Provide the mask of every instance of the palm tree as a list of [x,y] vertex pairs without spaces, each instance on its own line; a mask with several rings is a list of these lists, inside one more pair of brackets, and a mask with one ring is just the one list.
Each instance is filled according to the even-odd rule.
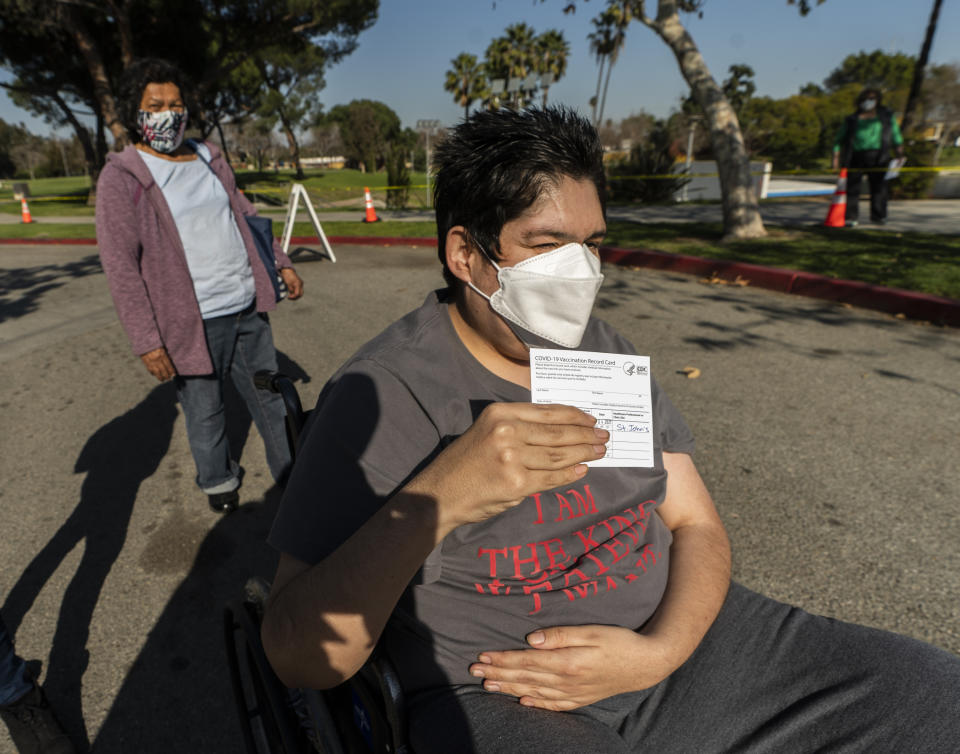
[[620,0],[620,2],[612,2],[600,15],[600,24],[594,24],[609,30],[609,39],[606,53],[608,61],[602,97],[595,125],[602,122],[609,83],[612,70],[624,45],[626,36],[626,30],[632,18],[631,0]]
[[549,85],[557,81],[565,75],[570,48],[563,36],[562,32],[552,29],[538,36],[535,41],[536,59],[535,71],[541,75],[548,74],[552,75],[552,80],[545,84],[541,81],[543,96],[542,105],[546,108]]
[[478,62],[476,56],[466,53],[462,53],[451,61],[452,69],[447,71],[444,89],[454,94],[454,101],[460,106],[464,107],[465,117],[469,117],[469,107],[473,102],[485,100],[488,96],[487,83],[484,72],[484,66]]
[[591,20],[596,30],[587,36],[592,50],[598,63],[598,77],[595,96],[591,99],[593,125],[598,125],[597,110],[599,103],[604,70],[613,45],[613,29],[606,14],[602,14]]
[[[520,22],[507,27],[502,41],[505,42],[506,60],[508,64],[508,77],[525,78],[531,73],[537,63],[536,37],[533,28],[524,23]],[[522,92],[516,91],[512,103],[514,107],[520,107],[522,99]]]

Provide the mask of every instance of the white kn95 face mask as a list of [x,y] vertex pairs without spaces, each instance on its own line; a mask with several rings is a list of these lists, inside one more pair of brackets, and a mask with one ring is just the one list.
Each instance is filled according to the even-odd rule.
[[500,267],[485,250],[481,250],[497,271],[500,288],[489,297],[469,282],[471,288],[490,302],[491,308],[507,322],[520,340],[528,347],[549,347],[558,345],[568,348],[577,348],[581,343],[603,276],[600,272],[600,259],[584,244],[570,243],[551,251],[533,256],[511,267]]

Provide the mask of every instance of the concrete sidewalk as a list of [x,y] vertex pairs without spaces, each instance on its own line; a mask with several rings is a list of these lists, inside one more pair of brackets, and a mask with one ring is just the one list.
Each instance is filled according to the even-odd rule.
[[[884,226],[869,223],[869,202],[862,199],[860,208],[861,228],[893,232],[914,232],[960,234],[960,200],[902,200],[889,202],[888,221]],[[722,222],[722,210],[720,204],[679,204],[629,207],[615,206],[608,208],[608,218],[643,223],[686,222]],[[766,225],[799,226],[822,225],[829,209],[831,196],[791,200],[774,200],[761,202],[761,212]]]
[[[889,202],[889,222],[881,227],[866,223],[861,227],[894,232],[922,232],[952,234],[960,234],[960,200],[904,200]],[[718,203],[691,204],[612,206],[608,207],[608,218],[643,223],[680,222],[722,222],[722,210]],[[761,201],[761,211],[765,222],[774,225],[821,225],[826,216],[831,197],[810,197],[802,199]],[[414,210],[394,211],[377,209],[377,216],[383,220],[410,221],[434,221],[433,210]],[[361,222],[364,214],[362,209],[326,211],[318,213],[321,223],[332,221]],[[93,217],[34,217],[35,223],[93,224]],[[258,211],[281,225],[285,219],[286,213],[273,207],[258,207]],[[16,224],[20,222],[19,216],[0,212],[0,224]],[[869,219],[868,203],[863,199],[860,216]],[[298,222],[310,221],[305,210],[298,214]]]

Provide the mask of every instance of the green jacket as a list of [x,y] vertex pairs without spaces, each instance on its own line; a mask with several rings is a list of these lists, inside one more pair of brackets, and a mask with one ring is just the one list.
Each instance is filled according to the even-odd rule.
[[903,139],[899,125],[889,109],[881,106],[877,108],[877,116],[873,118],[860,118],[856,112],[845,118],[837,135],[834,145],[834,152],[841,152],[841,166],[848,166],[853,152],[879,150],[878,165],[890,160],[891,146],[899,146],[903,144]]

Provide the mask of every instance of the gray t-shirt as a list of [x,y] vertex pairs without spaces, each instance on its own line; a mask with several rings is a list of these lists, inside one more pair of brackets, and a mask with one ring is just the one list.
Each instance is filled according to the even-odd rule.
[[[662,451],[692,453],[694,442],[686,423],[653,380],[654,468],[593,468],[576,483],[539,493],[490,520],[457,528],[431,553],[394,612],[382,638],[408,693],[436,686],[478,683],[466,670],[481,651],[525,648],[524,636],[534,629],[559,625],[604,624],[638,628],[652,615],[662,596],[667,579],[671,534],[656,512],[667,488]],[[473,423],[490,402],[530,402],[529,391],[489,372],[470,354],[455,332],[441,293],[435,292],[424,303],[364,346],[333,376],[320,395],[269,538],[275,549],[314,564],[336,549],[397,490]],[[591,319],[580,349],[599,352],[636,353],[632,345],[601,320]],[[381,546],[389,549],[398,543],[384,541]]]

